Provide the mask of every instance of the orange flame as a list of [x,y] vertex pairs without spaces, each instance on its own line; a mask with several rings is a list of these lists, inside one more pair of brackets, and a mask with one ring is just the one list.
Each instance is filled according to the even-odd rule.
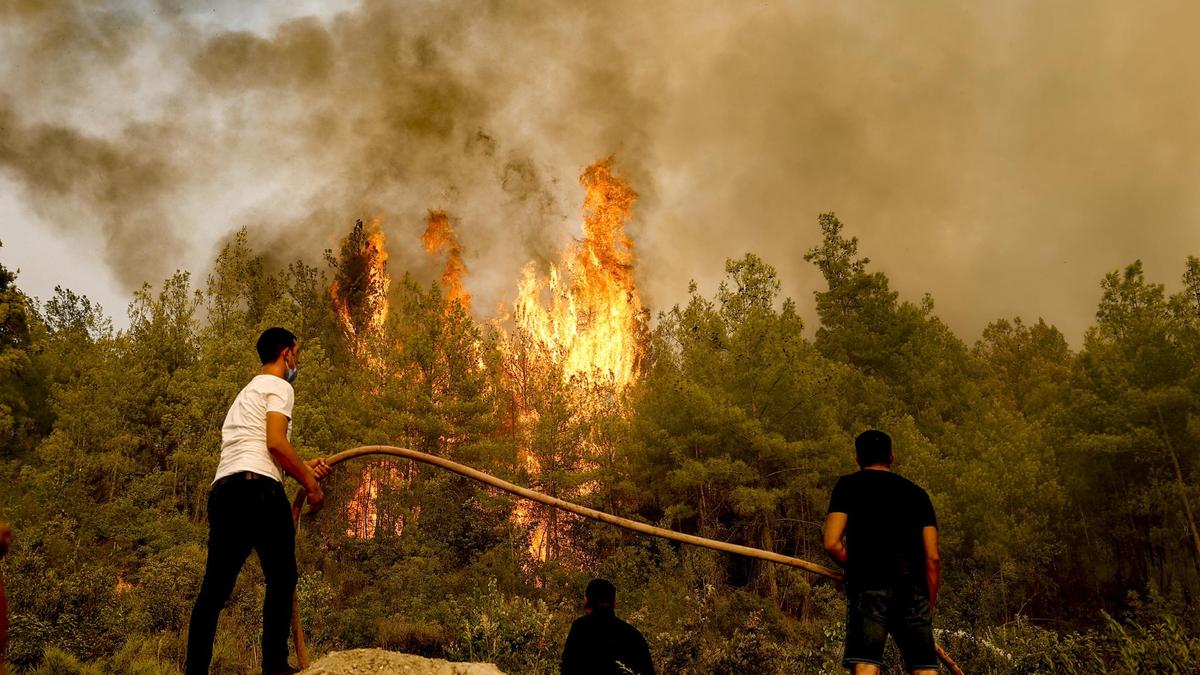
[[447,259],[441,278],[443,289],[446,294],[447,305],[457,302],[465,309],[469,310],[471,305],[471,295],[463,288],[463,278],[467,270],[462,258],[462,248],[446,213],[439,210],[430,210],[428,214],[427,227],[422,237],[422,242],[429,255],[435,255],[443,249],[447,250]]
[[[544,510],[526,500],[518,500],[515,506],[512,517],[516,525],[529,531],[530,536],[529,549],[530,556],[536,560],[546,561],[550,558],[549,533],[549,524],[544,516]],[[540,473],[540,464],[535,456],[525,451],[519,453],[519,459],[529,471],[532,476]]]
[[[380,222],[376,217],[366,224],[359,220],[342,242],[337,255],[327,250],[326,259],[333,268],[333,282],[330,288],[335,313],[348,339],[354,354],[372,367],[378,367],[382,361],[374,345],[369,345],[368,340],[381,335],[388,313],[388,294],[390,280],[387,268],[388,255]],[[373,538],[380,526],[380,489],[395,480],[393,473],[380,477],[369,465],[362,470],[360,483],[355,493],[346,505],[346,514],[349,525],[345,533],[350,537]],[[403,523],[397,519],[395,526],[398,535]]]
[[[392,517],[391,529],[386,527],[387,523],[383,521],[388,509],[380,502],[385,493],[405,484],[407,479],[396,466],[389,463],[374,463],[362,468],[359,475],[359,485],[353,496],[346,504],[347,536],[362,539],[373,539],[377,533],[384,534],[390,529],[397,537],[401,534],[406,521],[403,512]],[[381,526],[386,529],[380,531]]]
[[[595,163],[584,171],[579,180],[586,190],[582,209],[584,238],[566,251],[561,265],[551,265],[546,278],[539,278],[532,263],[524,269],[514,308],[514,321],[539,347],[562,365],[566,376],[601,374],[622,385],[630,383],[637,372],[643,350],[644,313],[633,275],[633,242],[624,230],[637,195],[626,182],[612,175],[612,158]],[[543,290],[548,291],[548,303],[542,303]]]

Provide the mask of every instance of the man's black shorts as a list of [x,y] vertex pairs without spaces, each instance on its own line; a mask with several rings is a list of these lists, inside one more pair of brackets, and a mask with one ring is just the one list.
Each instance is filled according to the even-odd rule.
[[882,666],[886,635],[891,634],[897,645],[908,670],[939,668],[932,632],[932,620],[928,592],[914,584],[900,584],[887,589],[848,589],[848,602],[847,631],[843,665],[851,669],[854,663],[868,663]]

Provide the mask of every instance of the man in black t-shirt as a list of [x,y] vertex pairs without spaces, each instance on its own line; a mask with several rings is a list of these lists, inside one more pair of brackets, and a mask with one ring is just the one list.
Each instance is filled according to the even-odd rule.
[[879,674],[887,634],[894,638],[908,669],[915,674],[937,673],[938,663],[932,635],[932,615],[940,580],[940,563],[936,517],[928,494],[913,482],[890,472],[894,457],[889,436],[881,431],[869,430],[856,437],[856,458],[861,471],[840,478],[833,489],[824,531],[824,548],[846,571],[847,605],[847,633],[843,664],[857,675]]

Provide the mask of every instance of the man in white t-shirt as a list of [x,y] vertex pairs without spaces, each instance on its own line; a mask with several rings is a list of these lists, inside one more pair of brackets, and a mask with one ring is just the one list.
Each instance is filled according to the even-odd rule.
[[205,576],[190,619],[186,674],[208,674],[219,613],[231,594],[240,570],[252,549],[258,554],[266,585],[263,610],[262,663],[264,675],[299,672],[289,665],[287,640],[297,576],[294,527],[289,503],[282,484],[283,472],[292,475],[307,490],[307,503],[316,508],[324,499],[319,482],[332,471],[323,459],[303,461],[289,442],[294,394],[292,384],[297,374],[299,346],[293,333],[282,328],[270,328],[261,335],[256,346],[262,365],[261,371],[241,390],[230,407],[223,424],[221,455],[208,500],[210,529]]

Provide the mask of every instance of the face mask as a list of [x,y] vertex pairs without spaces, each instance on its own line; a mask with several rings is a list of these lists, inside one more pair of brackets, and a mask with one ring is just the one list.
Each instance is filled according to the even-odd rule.
[[298,363],[293,366],[285,366],[285,373],[284,378],[289,384],[294,383],[298,375]]

